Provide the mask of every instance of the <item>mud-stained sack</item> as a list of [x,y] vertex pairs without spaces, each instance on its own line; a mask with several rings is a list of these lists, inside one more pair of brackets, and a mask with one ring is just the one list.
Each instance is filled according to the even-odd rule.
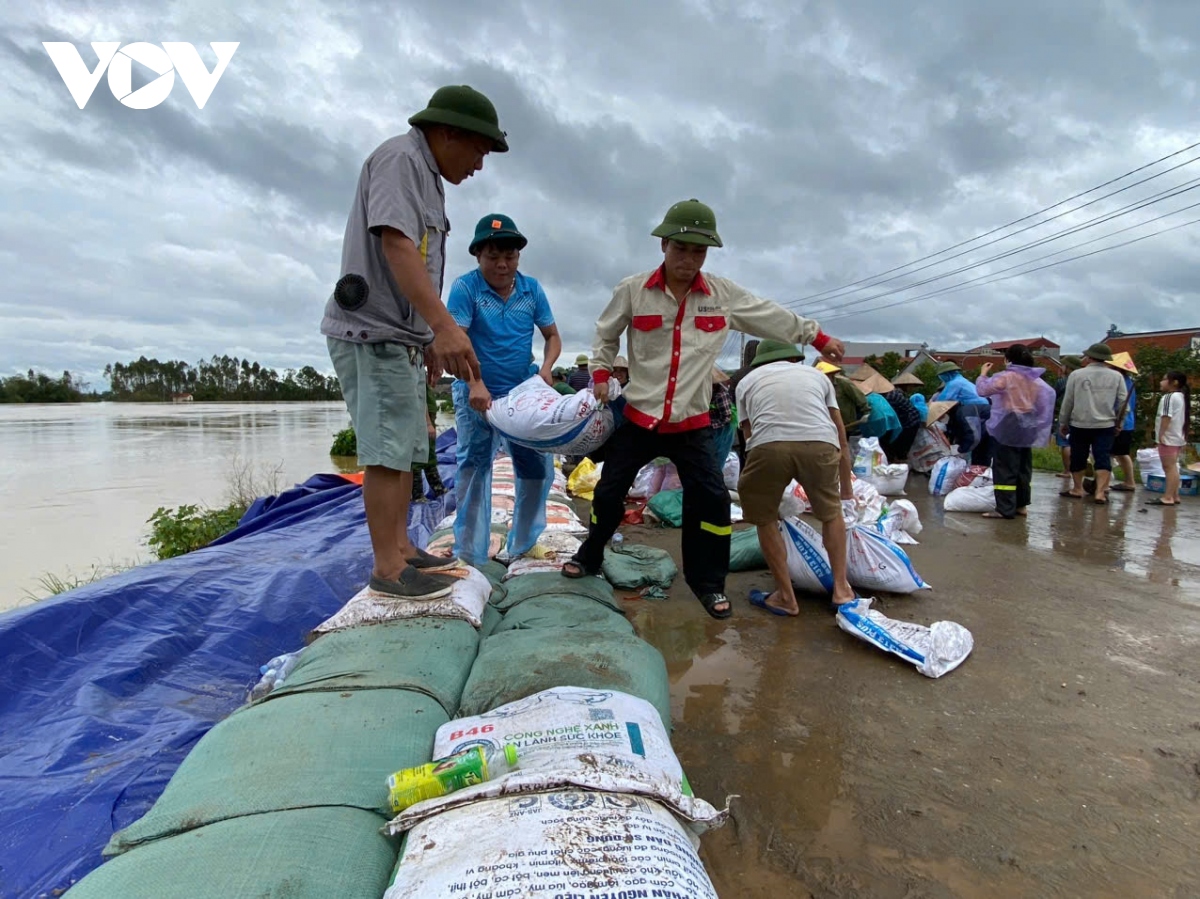
[[505,896],[515,898],[534,896],[609,899],[621,896],[659,896],[668,899],[718,899],[698,855],[696,839],[660,804],[638,796],[572,790],[486,800],[433,817],[409,831],[391,884],[383,899],[439,899],[445,897]]
[[901,594],[907,594],[930,588],[915,571],[907,555],[901,547],[881,534],[874,526],[859,525],[847,529],[848,555],[847,577],[851,585],[857,588]]
[[930,426],[919,428],[918,433],[910,450],[907,461],[912,471],[924,474],[930,472],[936,462],[942,458],[950,455],[954,452],[944,434],[940,429]]
[[782,520],[779,525],[784,538],[788,570],[794,587],[804,591],[832,595],[834,586],[832,570],[821,536],[809,525],[797,518]]
[[933,496],[945,496],[957,487],[958,478],[965,472],[968,466],[968,460],[957,455],[942,457],[934,464],[930,473],[929,491]]
[[505,397],[495,400],[486,414],[489,423],[513,443],[537,450],[568,455],[585,455],[601,446],[612,434],[619,421],[619,408],[614,408],[621,392],[619,382],[609,381],[610,402],[602,406],[589,389],[570,395],[561,395],[536,375],[519,384]]
[[637,499],[648,499],[660,491],[666,474],[666,467],[668,463],[664,460],[653,460],[640,469],[629,491],[628,496]]
[[346,628],[395,620],[426,617],[466,620],[476,627],[480,627],[482,614],[492,590],[491,582],[475,568],[465,567],[447,572],[438,572],[440,576],[451,575],[457,578],[449,596],[431,600],[407,600],[366,588],[354,596],[342,609],[313,629],[309,639]]
[[446,809],[503,796],[575,787],[597,791],[639,795],[659,801],[691,823],[697,832],[723,824],[728,814],[693,796],[655,707],[642,699],[617,691],[599,691],[567,686],[550,689],[475,717],[454,720],[438,729],[434,744],[434,758],[444,758],[478,746],[501,754],[506,743],[516,746],[520,769],[438,798],[420,802],[403,811],[388,825],[388,833],[397,834]]
[[872,599],[862,598],[839,606],[836,618],[839,628],[914,665],[920,673],[932,678],[940,677],[957,667],[964,661],[973,649],[973,637],[969,630],[954,622],[939,621],[928,627],[914,623],[895,621],[870,608]]

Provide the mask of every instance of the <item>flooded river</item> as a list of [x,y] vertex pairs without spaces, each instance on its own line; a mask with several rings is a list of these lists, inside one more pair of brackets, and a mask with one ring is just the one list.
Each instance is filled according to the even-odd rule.
[[343,403],[303,403],[0,405],[0,429],[6,451],[0,465],[0,610],[29,601],[28,592],[43,593],[37,579],[49,574],[61,577],[88,575],[95,567],[125,566],[154,559],[144,542],[147,531],[146,521],[157,507],[193,503],[217,506],[226,502],[230,475],[239,466],[260,479],[278,468],[278,484],[282,489],[315,473],[337,469],[328,453],[333,434],[350,423]]

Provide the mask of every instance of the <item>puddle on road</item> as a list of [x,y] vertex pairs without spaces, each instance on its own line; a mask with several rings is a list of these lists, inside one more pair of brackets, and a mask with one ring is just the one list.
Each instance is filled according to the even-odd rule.
[[942,512],[932,499],[918,504],[922,517],[928,516],[952,529],[983,535],[1010,545],[1025,545],[1037,551],[1063,555],[1082,561],[1099,570],[1122,571],[1163,587],[1179,588],[1178,599],[1189,604],[1200,604],[1200,539],[1200,499],[1185,498],[1177,510],[1145,505],[1155,495],[1139,488],[1134,494],[1110,493],[1108,506],[1098,506],[1091,502],[1058,497],[1058,492],[1066,482],[1051,475],[1039,473],[1034,476],[1034,496],[1028,519],[1022,522],[996,522],[969,515]]

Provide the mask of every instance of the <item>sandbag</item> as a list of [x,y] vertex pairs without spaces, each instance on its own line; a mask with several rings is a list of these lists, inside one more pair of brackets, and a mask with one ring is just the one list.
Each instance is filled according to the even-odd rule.
[[505,583],[504,590],[494,592],[490,604],[500,612],[506,614],[525,601],[537,597],[549,599],[568,596],[581,597],[601,605],[618,614],[622,611],[614,597],[612,586],[600,577],[589,577],[574,579],[565,578],[559,574],[529,574]]
[[727,489],[734,492],[738,491],[738,484],[740,476],[741,467],[740,460],[736,452],[730,452],[723,464],[723,480]]
[[[454,556],[455,546],[455,538],[453,530],[453,521],[451,520],[447,528],[439,528],[433,532],[426,547],[427,551],[431,554],[450,558]],[[507,539],[508,525],[493,522],[490,529],[488,552],[489,558],[494,558],[504,547]]]
[[424,618],[396,621],[336,631],[323,636],[305,649],[295,667],[273,692],[273,697],[302,692],[389,688],[420,691],[437,700],[448,714],[456,714],[461,693],[478,650],[480,634],[470,622]]
[[663,489],[650,499],[647,505],[646,512],[654,516],[663,527],[681,527],[683,514],[683,489]]
[[855,506],[854,517],[857,523],[871,524],[875,522],[882,516],[885,504],[884,499],[872,483],[864,479],[854,478],[852,485]]
[[992,471],[989,466],[975,465],[968,465],[964,471],[959,475],[955,483],[956,488],[968,487],[974,485],[976,481],[982,479],[990,486],[992,482]]
[[995,494],[992,484],[988,482],[980,485],[973,484],[953,490],[944,498],[944,510],[948,512],[977,513],[983,513],[996,510]]
[[1156,448],[1138,449],[1136,456],[1136,462],[1143,480],[1143,485],[1147,485],[1150,476],[1165,477],[1165,472]]
[[679,571],[670,554],[665,550],[639,544],[624,543],[605,548],[601,574],[616,589],[634,590],[649,586],[654,586],[668,589]]
[[886,497],[904,495],[910,468],[906,463],[876,465],[864,479],[875,488],[880,495]]
[[718,899],[697,854],[695,840],[667,810],[654,801],[635,796],[570,790],[482,801],[446,812],[420,824],[407,834],[404,851],[384,899],[437,899],[441,897],[530,896],[529,887],[542,887],[538,896],[589,899],[661,895],[665,899]]
[[676,465],[668,461],[665,467],[663,480],[661,490],[682,490],[682,485],[681,481]]
[[631,635],[635,632],[632,624],[621,614],[604,605],[580,596],[558,595],[533,597],[523,602],[501,617],[490,633],[498,633],[510,630],[556,628],[568,627],[589,630],[601,630]]
[[213,728],[193,747],[147,814],[112,837],[103,854],[116,855],[142,844],[223,820],[274,811],[319,806],[343,806],[385,812],[387,805],[386,777],[395,770],[429,761],[435,731],[450,719],[439,703],[423,693],[386,689],[369,689],[336,693],[314,692],[280,696],[239,710]]
[[767,567],[759,541],[756,527],[735,531],[731,537],[729,571],[739,571],[763,569]]
[[450,572],[438,572],[442,575],[453,575],[456,579],[450,595],[432,600],[406,600],[365,587],[332,616],[314,628],[311,634],[313,638],[342,629],[402,619],[421,618],[439,618],[464,620],[478,628],[482,622],[480,618],[493,586],[477,569],[466,567]]
[[894,542],[883,536],[874,526],[857,525],[847,530],[848,554],[847,576],[851,585],[857,588],[903,594],[931,588],[917,574],[904,550]]
[[864,437],[859,440],[857,450],[852,463],[852,473],[859,478],[865,478],[871,475],[875,468],[889,463],[877,437]]
[[423,820],[448,809],[508,794],[543,792],[570,787],[643,796],[662,803],[689,822],[696,832],[723,824],[728,814],[693,796],[657,711],[646,701],[620,692],[587,690],[569,686],[547,690],[479,716],[455,719],[439,729],[434,745],[434,756],[441,759],[477,747],[499,754],[507,744],[516,747],[520,768],[442,797],[422,801],[404,810],[387,826],[390,833],[399,834]]
[[955,455],[939,458],[933,466],[930,475],[929,491],[934,496],[945,496],[956,488],[957,480],[967,470],[968,462],[966,458]]
[[834,587],[833,575],[829,560],[820,535],[806,523],[798,519],[787,519],[780,522],[779,526],[784,537],[788,571],[794,586],[803,591],[832,595]]
[[380,832],[386,818],[373,812],[336,806],[292,810],[225,820],[138,847],[101,865],[68,891],[70,899],[231,899],[235,897],[269,897],[273,899],[377,899],[386,888],[398,854],[396,842]]
[[861,598],[839,606],[836,617],[838,626],[843,630],[914,665],[920,673],[932,678],[939,677],[959,666],[973,649],[973,637],[968,630],[955,622],[939,621],[928,627],[912,623],[896,621],[871,608],[872,599]]
[[667,461],[655,459],[640,469],[628,494],[629,497],[637,499],[649,499],[661,490],[666,471]]
[[909,454],[907,461],[912,471],[924,474],[929,473],[938,460],[954,452],[941,429],[931,426],[927,426],[919,429]]
[[666,726],[670,726],[669,684],[664,660],[658,650],[636,637],[603,630],[567,627],[512,630],[495,633],[482,641],[480,651],[464,690],[459,712],[463,716],[474,716],[553,687],[571,685],[594,690],[618,690],[644,699],[655,706]]
[[569,395],[560,394],[535,375],[515,387],[507,396],[494,400],[486,415],[488,422],[501,434],[515,444],[547,452],[569,455],[582,456],[598,448],[611,436],[620,420],[619,413],[621,385],[613,379],[609,381],[610,401],[602,406],[589,389]]
[[[895,500],[887,506],[883,516],[879,520],[877,524],[882,534],[897,543],[906,542],[916,544],[916,540],[912,538],[921,533],[923,527],[916,508],[909,500]],[[906,535],[907,541],[903,539]]]

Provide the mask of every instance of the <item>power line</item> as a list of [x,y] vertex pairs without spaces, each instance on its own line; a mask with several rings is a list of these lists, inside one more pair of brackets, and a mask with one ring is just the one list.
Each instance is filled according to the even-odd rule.
[[[951,293],[972,286],[973,282],[982,282],[975,286],[982,286],[1023,276],[1127,246],[1195,224],[1200,224],[1200,217],[1186,222],[1116,244],[1024,271],[997,277],[985,276],[915,297],[909,298],[869,309],[847,312],[831,316],[825,321],[832,321],[877,312],[910,304],[925,299]],[[1104,236],[1043,258],[1048,258],[1108,237],[1113,235]],[[1133,226],[1128,230],[1149,223],[1149,222]],[[1189,209],[1194,207],[1184,207]],[[1026,262],[1022,266],[1030,263]]]
[[[1114,178],[1032,213],[946,248],[884,271],[836,288],[832,288],[797,299],[783,305],[792,306],[812,300],[822,298],[828,300],[836,298],[830,294],[842,294],[852,288],[861,286],[876,286],[887,281],[876,280],[935,258],[993,235],[1034,218],[1075,200],[1114,184],[1153,166],[1187,152],[1200,146],[1199,141]],[[1193,159],[1151,177],[1127,186],[1121,190],[1128,189],[1196,161]],[[1054,217],[1030,226],[1035,227],[1076,210],[1069,210]],[[1029,229],[1028,227],[996,240],[1002,240]],[[1115,191],[1092,202],[1093,203],[1119,192]],[[949,258],[959,258],[963,253]],[[998,241],[991,241],[987,246]]]
[[1171,199],[1200,187],[1200,178],[1196,178],[1112,211],[1010,250],[932,277],[844,303],[810,310],[808,314],[817,315],[828,312],[839,312],[848,308],[927,285],[1027,251],[1132,213],[1165,200]]

